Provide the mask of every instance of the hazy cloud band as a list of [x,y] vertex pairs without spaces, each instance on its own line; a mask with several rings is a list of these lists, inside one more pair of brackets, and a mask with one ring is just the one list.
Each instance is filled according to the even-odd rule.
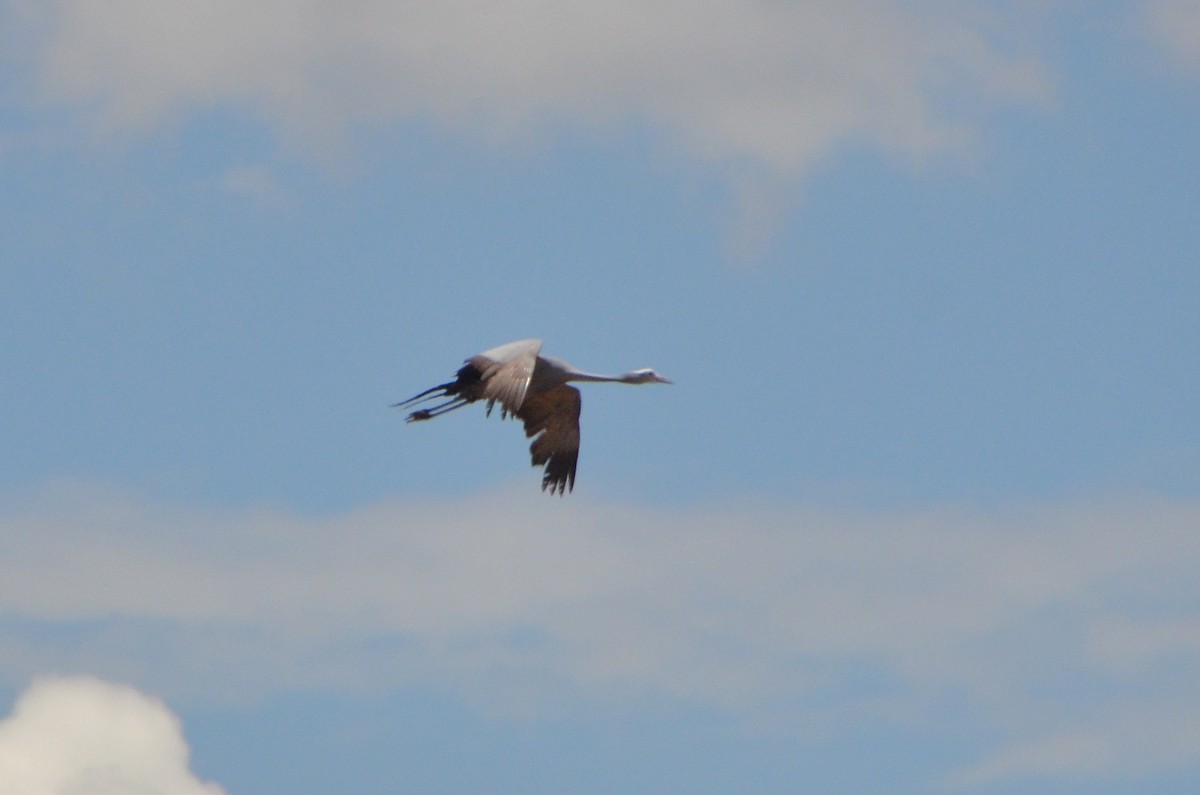
[[548,128],[608,129],[633,124],[658,129],[665,144],[694,158],[792,175],[838,147],[863,143],[910,156],[964,144],[981,115],[995,104],[1044,99],[1048,80],[1037,60],[1016,43],[1020,27],[997,12],[981,13],[971,4],[948,2],[701,0],[650,3],[524,0],[492,3],[463,0],[435,4],[370,0],[242,3],[235,0],[112,0],[54,0],[27,14],[30,28],[41,32],[36,54],[39,94],[47,102],[85,108],[103,128],[148,130],[174,118],[217,108],[240,108],[275,125],[285,137],[303,136],[319,142],[361,121],[427,121],[485,141],[504,140]]
[[[488,708],[537,712],[595,698],[647,697],[709,705],[748,718],[835,728],[864,709],[901,724],[947,698],[1024,738],[1044,735],[1046,743],[1005,751],[970,774],[978,778],[1047,771],[1111,775],[1112,757],[1079,755],[1063,740],[1085,730],[1135,756],[1120,768],[1195,763],[1198,744],[1168,743],[1146,757],[1129,750],[1153,745],[1123,742],[1124,732],[1144,732],[1147,714],[1200,697],[1193,675],[1200,653],[1198,504],[1153,499],[1027,508],[991,514],[958,509],[896,514],[846,514],[789,506],[704,507],[673,513],[577,500],[564,504],[501,493],[455,504],[387,503],[320,520],[269,510],[215,512],[151,504],[102,491],[58,489],[6,511],[0,549],[0,672],[12,682],[48,668],[110,675],[188,697],[245,697],[283,687],[338,687],[361,692],[425,681],[449,687]],[[1156,723],[1165,738],[1196,732],[1195,720]],[[865,674],[880,682],[866,699],[853,683]],[[1106,683],[1086,699],[1086,680]]]

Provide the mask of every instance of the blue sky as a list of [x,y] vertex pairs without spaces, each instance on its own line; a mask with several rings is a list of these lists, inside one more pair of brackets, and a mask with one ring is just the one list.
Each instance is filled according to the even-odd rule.
[[[333,792],[1192,793],[1200,782],[1200,586],[1200,262],[1200,4],[1183,0],[1102,3],[675,2],[442,4],[0,1],[0,407],[0,773],[0,790],[48,794],[102,768],[130,789],[179,795]],[[655,367],[674,387],[585,386],[580,467],[574,495],[546,498],[519,427],[473,409],[411,427],[388,404],[448,378],[467,355],[530,335],[583,370]]]

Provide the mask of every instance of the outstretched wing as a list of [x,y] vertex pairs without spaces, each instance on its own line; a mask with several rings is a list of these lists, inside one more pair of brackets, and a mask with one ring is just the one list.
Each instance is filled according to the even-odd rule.
[[552,494],[573,490],[580,441],[579,420],[581,409],[581,396],[578,390],[566,384],[561,385],[529,396],[515,413],[523,421],[527,437],[535,437],[530,447],[533,466],[545,465],[542,486],[543,491],[549,489]]
[[539,339],[528,339],[505,344],[476,355],[467,360],[467,365],[478,371],[482,381],[482,398],[487,400],[489,412],[494,401],[500,403],[504,414],[517,414],[525,399],[542,343]]

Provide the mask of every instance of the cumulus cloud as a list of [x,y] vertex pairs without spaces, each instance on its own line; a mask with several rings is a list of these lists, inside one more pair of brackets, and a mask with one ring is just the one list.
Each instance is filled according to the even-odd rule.
[[12,680],[53,664],[143,683],[181,698],[237,698],[282,688],[331,687],[363,692],[424,683],[451,689],[489,709],[537,711],[593,699],[654,699],[699,704],[754,719],[836,730],[863,715],[904,724],[949,701],[1014,742],[972,775],[979,780],[1025,771],[1110,775],[1112,767],[1089,768],[1072,749],[1093,747],[1095,718],[1114,713],[1102,740],[1125,748],[1118,769],[1199,762],[1194,743],[1165,756],[1131,740],[1163,703],[1195,701],[1200,557],[1200,503],[1155,500],[1032,507],[990,513],[951,508],[905,513],[854,514],[790,506],[706,506],[668,512],[622,505],[539,500],[521,490],[451,503],[380,503],[340,516],[312,519],[270,510],[217,512],[158,505],[102,491],[59,488],[1,512],[7,532],[0,541],[0,644],[0,675]]
[[571,0],[455,0],[438,3],[331,0],[153,0],[49,0],[34,14],[42,45],[36,57],[39,93],[46,102],[89,108],[103,127],[143,130],[206,108],[238,108],[263,118],[285,134],[323,141],[358,123],[416,121],[492,142],[565,127],[604,131],[635,124],[657,130],[667,148],[704,161],[794,175],[838,147],[863,144],[914,157],[965,143],[979,119],[997,104],[1043,98],[1047,80],[998,10],[983,14],[973,4],[940,0],[901,4],[884,0],[666,0],[662,2]]
[[159,795],[221,795],[224,791],[217,785],[199,781],[189,770],[189,753],[177,718],[160,702],[133,689],[88,677],[40,678],[19,697],[11,716],[0,722],[0,795],[127,795],[132,792]]

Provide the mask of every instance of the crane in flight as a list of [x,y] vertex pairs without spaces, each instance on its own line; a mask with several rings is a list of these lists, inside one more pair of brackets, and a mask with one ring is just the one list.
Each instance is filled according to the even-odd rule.
[[433,387],[393,406],[410,407],[426,401],[449,398],[436,405],[411,411],[406,422],[427,420],[484,399],[489,417],[495,402],[500,404],[502,417],[515,416],[523,420],[526,436],[534,438],[530,448],[533,466],[544,465],[542,490],[560,494],[573,490],[580,440],[579,423],[581,400],[579,391],[567,382],[614,382],[632,384],[673,383],[650,369],[632,370],[616,376],[599,375],[580,371],[560,359],[540,355],[542,340],[526,339],[505,344],[468,358],[456,374],[455,380]]

